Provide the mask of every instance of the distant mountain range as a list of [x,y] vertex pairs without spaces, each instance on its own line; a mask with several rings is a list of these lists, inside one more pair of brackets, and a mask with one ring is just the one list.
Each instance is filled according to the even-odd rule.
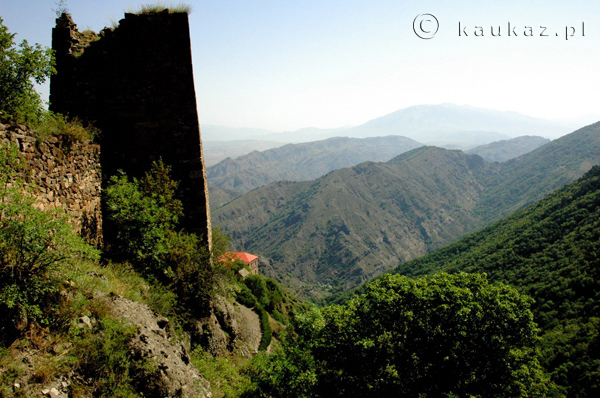
[[414,106],[394,112],[388,115],[374,119],[362,125],[353,128],[348,131],[348,136],[364,137],[369,136],[375,132],[381,135],[389,134],[402,135],[426,144],[433,144],[437,145],[455,142],[465,145],[479,145],[508,138],[512,138],[525,135],[533,135],[552,138],[563,135],[572,131],[572,127],[549,121],[524,115],[514,112],[492,110],[467,106],[460,106],[452,104],[442,104],[440,105],[422,105]]
[[229,158],[213,166],[207,168],[207,175],[209,184],[234,191],[242,194],[275,181],[285,180],[290,181],[301,181],[312,180],[334,170],[355,165],[367,160],[378,161],[386,161],[409,150],[423,145],[409,138],[394,136],[359,139],[340,137],[315,142],[299,144],[290,144],[280,147],[260,152],[256,151],[234,159]]
[[299,182],[277,182],[254,190],[213,211],[213,223],[224,228],[238,248],[259,254],[264,259],[263,272],[287,283],[303,295],[320,295],[354,286],[397,264],[422,255],[540,199],[551,191],[572,181],[600,162],[600,122],[549,143],[527,154],[503,163],[489,163],[479,156],[427,146],[411,150],[384,163],[366,162],[350,168],[339,169],[313,181]]
[[284,143],[273,141],[249,140],[238,140],[236,141],[203,141],[203,151],[205,166],[208,167],[212,166],[228,158],[236,158],[245,155],[254,151],[263,151],[284,145]]
[[361,138],[393,135],[404,136],[425,144],[458,148],[468,148],[500,140],[526,135],[534,135],[549,138],[555,138],[571,132],[575,126],[527,116],[514,112],[492,110],[467,106],[460,106],[452,104],[442,104],[438,105],[420,105],[409,107],[369,121],[359,126],[330,129],[309,128],[286,132],[275,132],[258,129],[230,128],[211,125],[202,125],[202,141],[262,140],[290,143],[310,142],[336,137],[348,137]]
[[508,140],[504,140],[483,145],[464,151],[468,154],[476,154],[490,162],[504,162],[532,151],[550,142],[550,140],[542,137],[534,136],[523,136]]
[[[360,139],[356,138],[335,138],[303,144],[288,144],[281,147],[260,152],[256,151],[233,159],[229,158],[207,168],[207,173],[211,198],[211,207],[215,209],[241,195],[254,189],[276,181],[304,181],[318,178],[327,173],[340,168],[353,166],[365,161],[387,161],[400,154],[423,145],[405,137],[390,136]],[[469,154],[478,154],[488,161],[506,161],[533,150],[550,141],[541,137],[526,136],[497,142],[474,148],[468,151]]]

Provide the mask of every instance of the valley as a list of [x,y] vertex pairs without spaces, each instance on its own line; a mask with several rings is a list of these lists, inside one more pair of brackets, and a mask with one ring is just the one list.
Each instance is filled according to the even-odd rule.
[[478,155],[468,155],[460,151],[427,146],[411,150],[384,162],[365,162],[349,168],[338,169],[314,180],[298,182],[275,182],[255,189],[212,211],[213,222],[228,233],[237,247],[260,255],[265,274],[281,281],[303,296],[319,297],[355,286],[398,264],[423,255],[539,200],[549,193],[581,176],[595,164],[600,163],[600,135],[597,123],[545,144],[533,151],[502,163],[488,162]]

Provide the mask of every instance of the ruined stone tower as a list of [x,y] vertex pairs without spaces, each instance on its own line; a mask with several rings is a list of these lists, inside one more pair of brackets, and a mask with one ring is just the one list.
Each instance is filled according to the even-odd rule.
[[56,20],[57,26],[53,29],[52,46],[55,51],[57,74],[51,77],[50,88],[51,110],[92,123],[101,130],[101,161],[104,180],[121,170],[132,176],[140,176],[149,169],[152,161],[162,158],[164,163],[173,167],[173,178],[179,181],[185,213],[184,226],[210,242],[210,223],[208,195],[193,77],[188,15],[184,13],[171,13],[166,11],[148,14],[127,14],[115,29],[106,28],[98,35],[93,32],[79,32],[69,15],[64,14]]

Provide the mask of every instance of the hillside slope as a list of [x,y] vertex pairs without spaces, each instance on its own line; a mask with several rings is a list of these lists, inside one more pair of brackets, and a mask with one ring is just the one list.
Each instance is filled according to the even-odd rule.
[[255,151],[235,159],[228,158],[213,166],[207,168],[207,177],[210,185],[235,191],[242,194],[275,181],[287,180],[292,181],[303,181],[315,179],[333,170],[346,167],[350,167],[365,161],[386,161],[402,153],[423,145],[413,140],[398,136],[388,136],[362,139],[337,137],[325,140],[301,144],[289,144],[281,147],[259,152]]
[[540,200],[550,192],[571,182],[580,177],[594,165],[600,164],[600,121],[553,141],[533,151],[502,164],[501,171],[488,181],[488,188],[477,207],[476,211],[485,223],[491,222],[507,216],[528,205]]
[[274,265],[264,269],[267,274],[286,279],[288,284],[296,285],[295,279],[314,284],[325,284],[324,289],[334,287],[344,289],[366,280],[392,266],[400,259],[404,261],[424,254],[471,230],[479,223],[471,215],[483,188],[482,181],[489,168],[480,157],[433,147],[422,147],[383,163],[368,162],[349,168],[334,171],[315,181],[299,183],[276,183],[253,191],[237,199],[213,213],[214,224],[224,227],[233,240],[246,250],[259,253],[271,259]]
[[415,276],[441,271],[485,272],[490,280],[503,282],[515,286],[535,299],[533,307],[536,321],[543,331],[542,350],[544,357],[544,365],[556,383],[563,386],[568,396],[591,397],[600,393],[600,247],[600,166],[596,166],[581,179],[563,188],[524,210],[485,229],[422,258],[400,265],[394,272]]
[[550,140],[542,137],[534,136],[522,136],[513,139],[494,142],[473,148],[465,151],[467,154],[476,154],[490,162],[504,162],[530,152],[550,142]]
[[516,159],[502,164],[486,162],[478,156],[431,147],[423,147],[403,154],[385,163],[367,162],[351,168],[336,170],[316,180],[299,183],[278,183],[256,189],[213,212],[213,223],[224,228],[238,248],[256,253],[265,260],[264,273],[297,288],[304,282],[310,285],[301,294],[320,295],[354,286],[400,262],[421,256],[515,211],[579,177],[593,165],[600,163],[600,125],[595,123]]

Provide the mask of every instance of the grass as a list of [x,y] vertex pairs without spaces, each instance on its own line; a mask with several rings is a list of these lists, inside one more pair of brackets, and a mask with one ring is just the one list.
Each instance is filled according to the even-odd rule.
[[[48,328],[34,327],[9,347],[0,347],[0,397],[26,397],[35,396],[50,383],[62,378],[70,380],[69,395],[74,397],[93,396],[107,396],[130,397],[136,396],[135,374],[146,374],[154,363],[133,358],[128,342],[135,332],[135,327],[123,323],[110,314],[106,297],[118,295],[147,304],[155,311],[171,313],[175,295],[163,288],[158,288],[140,276],[126,263],[110,263],[104,266],[92,261],[81,261],[69,267],[64,267],[56,271],[61,283],[61,294],[64,298],[59,315]],[[77,320],[83,316],[88,316],[95,325],[92,330],[79,326]]]
[[159,1],[153,4],[142,5],[138,10],[132,13],[140,15],[145,14],[159,13],[167,10],[171,13],[181,13],[190,14],[192,10],[191,5],[181,2],[177,4],[170,4]]
[[213,398],[219,398],[238,397],[248,390],[252,382],[249,375],[245,371],[250,365],[252,359],[234,356],[229,357],[225,356],[216,358],[205,352],[201,348],[197,348],[191,354],[191,362],[210,383]]
[[86,142],[93,141],[99,135],[100,131],[91,125],[85,126],[79,119],[75,118],[70,119],[63,115],[49,112],[43,116],[40,123],[36,126],[34,130],[37,134],[36,138],[38,142],[44,142],[50,137],[57,137],[63,139],[65,143],[69,146],[76,142]]

